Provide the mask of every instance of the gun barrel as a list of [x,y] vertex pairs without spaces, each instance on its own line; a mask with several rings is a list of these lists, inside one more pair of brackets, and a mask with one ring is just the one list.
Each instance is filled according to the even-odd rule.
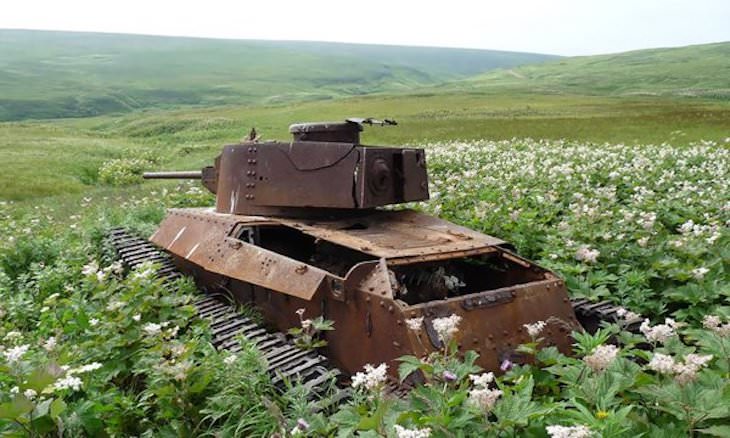
[[202,171],[169,171],[165,172],[143,172],[143,179],[202,179]]

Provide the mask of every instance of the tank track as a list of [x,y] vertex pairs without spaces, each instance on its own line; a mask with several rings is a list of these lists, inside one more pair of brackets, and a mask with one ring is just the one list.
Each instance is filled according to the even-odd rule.
[[580,323],[587,332],[594,333],[600,327],[602,322],[614,323],[621,324],[625,330],[634,333],[638,333],[642,320],[641,318],[635,318],[627,321],[620,317],[618,313],[623,308],[608,301],[593,302],[584,298],[576,298],[570,300],[577,318]]
[[[224,294],[207,294],[200,292],[201,297],[194,302],[198,317],[208,321],[212,332],[212,344],[220,351],[224,350],[235,353],[243,349],[242,340],[254,344],[265,360],[272,383],[282,391],[286,386],[287,382],[296,381],[303,386],[307,393],[321,401],[321,408],[327,408],[335,405],[349,397],[349,391],[338,389],[334,384],[343,376],[339,369],[328,366],[327,358],[314,351],[309,351],[297,347],[282,333],[269,331],[251,319],[241,314],[231,300]],[[106,242],[113,248],[117,258],[128,269],[132,269],[146,262],[153,262],[160,266],[156,276],[168,283],[183,277],[174,264],[170,256],[154,244],[137,236],[122,227],[110,231],[106,237]]]

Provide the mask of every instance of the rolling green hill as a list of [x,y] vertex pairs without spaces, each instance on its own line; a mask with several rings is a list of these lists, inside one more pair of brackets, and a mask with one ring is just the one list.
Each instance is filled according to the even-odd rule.
[[0,30],[0,121],[34,118],[79,117],[153,107],[173,107],[189,105],[254,104],[313,100],[386,91],[402,91],[481,73],[491,69],[545,61],[556,57],[545,55],[479,50],[344,44],[334,43],[226,40],[110,34],[11,30]]
[[719,43],[672,48],[643,50],[607,55],[567,58],[537,65],[528,65],[485,73],[445,87],[449,90],[460,88],[483,90],[495,90],[501,93],[508,90],[544,94],[564,93],[588,95],[645,95],[650,96],[663,95],[697,97],[730,100],[730,42]]

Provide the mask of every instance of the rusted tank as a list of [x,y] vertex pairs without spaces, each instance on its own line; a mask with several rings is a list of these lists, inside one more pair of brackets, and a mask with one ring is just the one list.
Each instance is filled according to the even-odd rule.
[[[171,253],[178,268],[194,277],[201,288],[211,292],[224,290],[241,303],[254,304],[263,314],[267,322],[283,332],[300,324],[296,309],[305,308],[305,317],[322,316],[334,322],[335,331],[326,333],[328,358],[347,374],[360,370],[365,364],[388,363],[393,373],[397,368],[396,358],[407,354],[422,356],[442,347],[431,321],[454,313],[463,317],[456,338],[460,349],[479,352],[478,366],[495,371],[504,359],[515,357],[515,347],[530,340],[523,324],[545,320],[544,341],[566,351],[570,348],[570,331],[579,327],[563,281],[555,274],[512,252],[507,242],[413,210],[386,209],[382,206],[429,199],[425,150],[419,149],[360,145],[359,135],[365,124],[380,123],[370,119],[350,119],[344,122],[291,125],[292,142],[260,142],[255,139],[225,146],[213,165],[199,172],[146,174],[146,178],[197,177],[217,196],[215,208],[171,209],[150,240]],[[424,318],[419,330],[409,329],[406,319]]]

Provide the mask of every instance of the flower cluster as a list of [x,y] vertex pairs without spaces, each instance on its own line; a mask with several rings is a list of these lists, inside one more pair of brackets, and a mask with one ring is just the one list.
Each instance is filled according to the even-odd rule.
[[156,266],[151,261],[146,261],[135,267],[132,273],[132,278],[136,280],[146,280],[150,279],[154,277],[156,273]]
[[372,392],[376,392],[383,388],[384,385],[387,380],[387,364],[383,363],[375,367],[368,363],[364,367],[364,372],[358,372],[351,378],[351,385],[354,389],[363,388]]
[[593,350],[591,354],[587,355],[583,359],[587,366],[595,372],[599,372],[605,370],[616,358],[619,352],[619,348],[614,345],[600,345]]
[[703,320],[703,326],[718,335],[722,337],[726,337],[730,336],[730,322],[722,323],[722,319],[718,316],[714,315],[707,315]]
[[529,324],[524,324],[523,326],[527,331],[529,336],[534,339],[538,337],[542,332],[547,325],[545,321],[539,321]]
[[650,325],[650,321],[646,318],[640,326],[640,331],[646,338],[648,340],[653,343],[663,343],[671,337],[676,335],[676,330],[679,326],[679,323],[670,318],[666,318],[664,324],[660,324],[653,326]]
[[595,435],[593,433],[587,426],[582,425],[574,426],[568,426],[552,425],[545,428],[551,438],[589,438]]
[[628,322],[641,318],[641,315],[623,308],[619,308],[616,312],[617,316],[623,320],[623,321]]
[[577,249],[575,256],[576,260],[588,263],[596,263],[598,258],[600,254],[600,251],[596,249],[592,249],[585,244]]
[[177,326],[173,326],[167,330],[163,330],[171,325],[169,321],[159,323],[153,323],[151,322],[144,325],[142,329],[148,337],[153,337],[157,336],[161,334],[165,339],[169,339],[173,338],[178,335],[179,327]]
[[659,353],[654,353],[653,357],[647,365],[648,368],[661,374],[669,375],[673,375],[676,381],[682,385],[695,380],[699,371],[708,363],[712,360],[713,356],[709,355],[688,354],[684,356],[683,361],[676,361],[672,356]]
[[503,394],[502,390],[491,389],[487,386],[494,381],[494,374],[490,372],[479,375],[470,375],[469,378],[475,387],[469,390],[467,402],[471,405],[485,412],[489,412],[493,408],[497,401]]
[[444,344],[448,344],[451,339],[458,331],[458,326],[462,319],[462,317],[456,314],[453,314],[447,317],[436,318],[432,320],[433,327],[440,339]]
[[414,318],[406,319],[405,322],[407,326],[410,330],[417,331],[419,331],[422,327],[423,322],[424,318],[422,317],[418,317]]
[[429,428],[417,429],[419,428],[408,429],[403,427],[399,425],[394,426],[397,438],[429,438],[431,435],[431,429]]
[[18,362],[27,352],[30,345],[24,344],[22,345],[16,346],[6,350],[2,352],[7,362],[11,364]]

